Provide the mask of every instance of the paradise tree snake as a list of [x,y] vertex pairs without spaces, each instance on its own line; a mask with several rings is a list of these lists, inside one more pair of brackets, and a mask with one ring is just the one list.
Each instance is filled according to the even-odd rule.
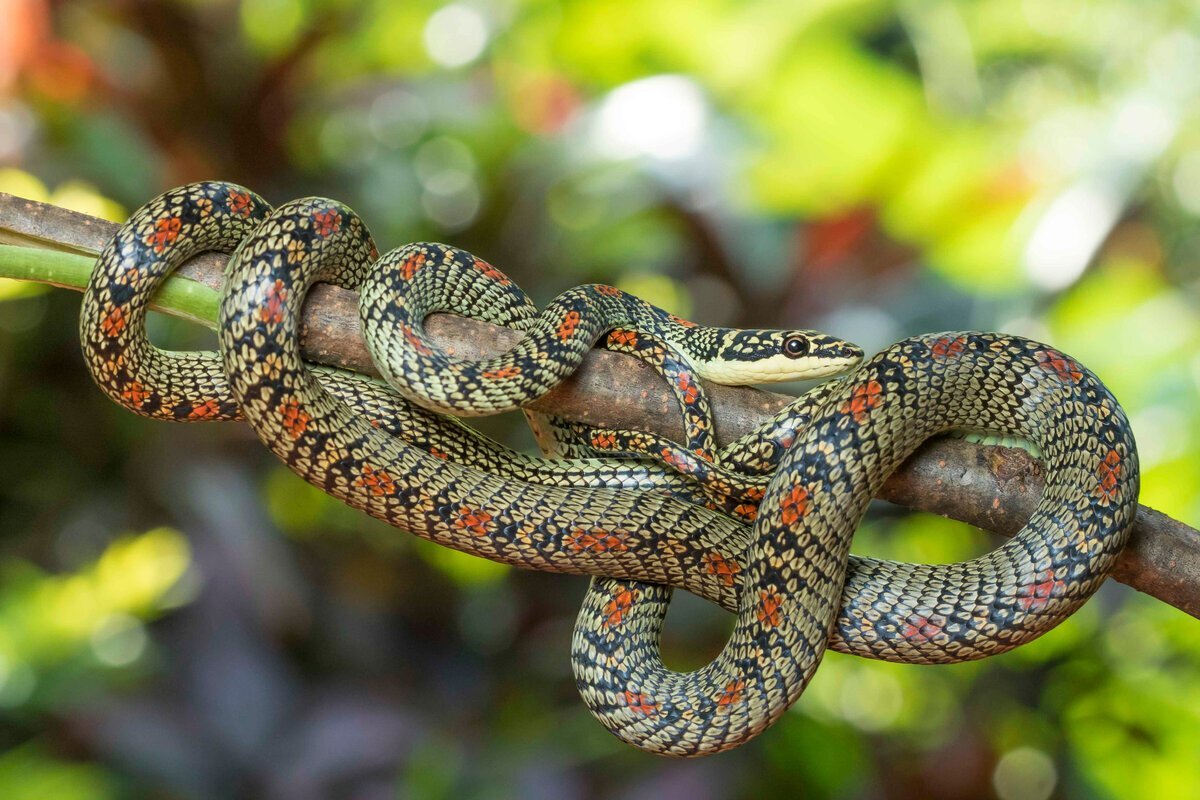
[[[298,313],[308,286],[322,280],[357,290],[368,276],[437,276],[437,265],[459,260],[502,289],[506,276],[452,247],[415,246],[378,257],[363,223],[349,208],[323,198],[293,201],[273,212],[256,194],[229,184],[203,182],[169,192],[137,211],[101,255],[84,300],[80,334],[87,362],[99,385],[115,400],[143,415],[175,420],[244,419],[290,469],[337,498],[413,533],[482,557],[530,568],[601,576],[585,601],[572,652],[580,689],[591,710],[619,737],[651,751],[684,756],[727,750],[765,729],[801,694],[826,648],[889,660],[934,663],[979,659],[1033,639],[1068,616],[1099,586],[1126,540],[1138,496],[1137,455],[1127,419],[1099,380],[1071,358],[1036,342],[998,334],[956,333],[911,337],[877,354],[840,382],[827,385],[765,487],[753,530],[699,504],[667,495],[698,496],[669,469],[644,462],[547,462],[510,455],[443,419],[424,413],[376,382],[302,363],[298,345]],[[1014,434],[1031,440],[1043,451],[1048,483],[1039,508],[1019,535],[982,558],[951,565],[908,565],[847,555],[853,531],[879,483],[920,443],[941,431],[967,428]],[[163,354],[145,340],[144,319],[149,296],[172,269],[196,251],[236,247],[221,308],[220,354]],[[739,613],[734,635],[720,657],[697,673],[673,674],[658,659],[657,638],[670,586],[684,587]],[[442,357],[421,332],[419,314],[387,334],[386,320],[402,303],[364,292],[367,321],[381,321],[376,358],[403,366],[383,369],[412,393],[413,357]],[[572,296],[558,327],[576,312],[575,329],[606,294],[594,288]],[[422,401],[446,411],[476,392],[455,390],[426,373],[444,391]],[[474,366],[441,362],[482,386],[484,373],[504,365]],[[557,353],[524,351],[522,369]],[[832,339],[805,333],[821,346],[850,348]],[[580,338],[599,337],[610,324],[603,321]],[[427,258],[415,271],[409,258],[420,252]],[[743,450],[762,450],[762,435]]]

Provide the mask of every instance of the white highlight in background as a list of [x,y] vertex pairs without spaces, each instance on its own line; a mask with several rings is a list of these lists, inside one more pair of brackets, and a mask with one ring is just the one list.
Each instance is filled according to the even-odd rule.
[[660,75],[625,84],[611,91],[602,102],[597,114],[593,131],[593,146],[602,155],[617,159],[643,156],[667,160],[682,159],[697,153],[700,149],[708,119],[708,109],[702,91],[693,80],[677,75]]
[[1000,800],[1046,800],[1051,796],[1057,782],[1057,771],[1054,763],[1049,756],[1040,750],[1030,747],[1019,747],[1005,753],[998,762],[993,777],[993,784]]
[[462,4],[450,4],[436,11],[428,20],[423,31],[423,39],[427,53],[438,64],[445,67],[459,67],[471,63],[482,54],[489,37],[487,21],[478,10]]
[[1070,187],[1054,199],[1035,227],[1026,247],[1024,258],[1027,274],[1036,285],[1050,291],[1061,290],[1073,284],[1082,274],[1118,219],[1124,204],[1124,196],[1111,185],[1101,181],[1084,181]]

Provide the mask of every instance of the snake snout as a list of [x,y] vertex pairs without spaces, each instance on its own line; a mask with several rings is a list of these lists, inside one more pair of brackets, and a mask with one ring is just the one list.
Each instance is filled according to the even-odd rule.
[[865,356],[865,351],[857,345],[834,337],[828,336],[817,342],[819,354],[842,367],[842,371],[848,370],[860,364]]

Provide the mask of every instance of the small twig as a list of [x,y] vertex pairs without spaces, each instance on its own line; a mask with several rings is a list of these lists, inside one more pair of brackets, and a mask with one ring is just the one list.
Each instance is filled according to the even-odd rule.
[[[1010,537],[1030,516],[1041,494],[1043,482],[1040,464],[1022,450],[971,444],[960,440],[942,439],[925,444],[884,486],[879,498],[908,507],[940,514]],[[91,268],[91,257],[100,250],[117,226],[88,216],[0,193],[0,242],[24,247],[0,247],[0,277],[16,277],[76,289],[83,288]],[[627,356],[596,349],[573,378],[534,405],[535,409],[600,426],[648,430],[678,437],[680,424],[671,393],[649,366]],[[1200,531],[1144,506],[1139,509],[1130,544],[1120,560],[1113,577],[1200,619]],[[308,359],[377,375],[362,340],[355,293],[324,285],[315,287],[304,309],[303,350]],[[215,326],[217,297],[227,256],[207,253],[186,263],[155,300],[157,310]],[[794,398],[743,387],[711,386],[719,443],[732,442]],[[439,314],[430,319],[427,328],[441,346],[464,357],[475,358],[505,351],[520,337],[516,332],[469,319]],[[54,250],[57,254],[30,251],[30,246]]]

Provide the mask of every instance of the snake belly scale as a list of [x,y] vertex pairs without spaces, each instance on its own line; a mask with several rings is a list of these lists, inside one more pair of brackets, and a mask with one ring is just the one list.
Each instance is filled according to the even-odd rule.
[[[684,756],[727,750],[762,731],[800,695],[827,647],[870,657],[921,663],[964,661],[1002,652],[1043,634],[1076,609],[1100,585],[1128,536],[1138,491],[1137,455],[1126,417],[1100,381],[1072,358],[1037,342],[1000,334],[952,333],[912,337],[887,348],[822,393],[767,483],[753,528],[669,493],[680,481],[667,467],[641,462],[579,462],[561,469],[528,457],[500,465],[501,448],[476,445],[462,429],[418,410],[384,385],[303,363],[298,344],[299,311],[308,287],[321,280],[356,290],[378,270],[401,270],[411,250],[378,257],[363,222],[348,207],[318,197],[291,202],[272,212],[256,195],[234,185],[205,182],[170,192],[137,211],[101,256],[84,301],[80,332],[89,369],[111,398],[141,413],[167,419],[243,419],[295,473],[348,504],[400,528],[468,553],[528,568],[603,576],[611,594],[589,593],[571,651],[582,694],[593,711],[618,737],[654,752]],[[1045,456],[1047,487],[1035,514],[1016,537],[983,557],[950,565],[910,565],[848,555],[854,529],[879,483],[923,440],[944,430],[965,428],[1013,434],[1034,441]],[[220,309],[220,355],[162,354],[145,342],[142,326],[149,295],[188,252],[236,247]],[[685,588],[738,613],[734,634],[718,658],[696,673],[672,673],[657,658],[657,637],[668,586]],[[396,352],[431,345],[394,327],[376,332]],[[501,284],[504,275],[479,268],[481,278]],[[456,463],[450,450],[476,459]]]

